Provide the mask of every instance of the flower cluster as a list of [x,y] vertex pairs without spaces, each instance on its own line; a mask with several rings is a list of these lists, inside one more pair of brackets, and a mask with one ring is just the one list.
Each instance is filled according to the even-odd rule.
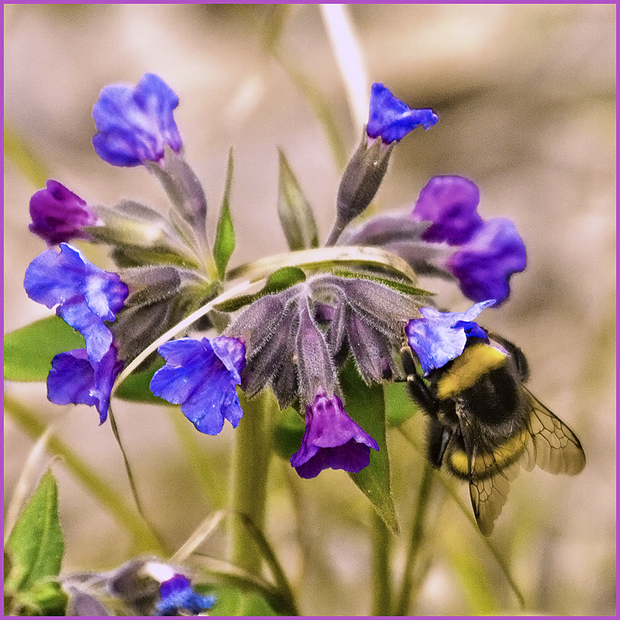
[[[339,376],[349,359],[367,386],[405,378],[398,352],[406,339],[427,373],[462,353],[467,335],[481,333],[473,320],[484,307],[501,303],[508,297],[510,275],[525,268],[525,248],[511,221],[500,218],[485,221],[478,213],[479,192],[474,183],[458,176],[436,176],[423,188],[411,214],[370,218],[354,231],[346,227],[370,205],[385,175],[392,152],[398,142],[418,126],[428,130],[439,121],[432,109],[411,109],[379,82],[372,86],[368,121],[359,146],[345,170],[338,191],[335,224],[324,246],[375,246],[401,262],[397,274],[362,259],[349,270],[318,260],[296,269],[299,276],[284,285],[238,301],[233,309],[216,302],[226,287],[225,267],[230,254],[222,258],[220,233],[233,223],[218,226],[213,254],[206,223],[207,202],[200,182],[183,157],[181,137],[172,114],[180,99],[160,77],[146,73],[136,87],[122,84],[106,85],[93,109],[95,153],[114,166],[145,166],[160,182],[172,205],[168,215],[127,199],[112,207],[92,206],[54,179],[31,198],[32,231],[60,251],[49,248],[31,262],[23,283],[30,298],[51,308],[85,338],[85,348],[56,355],[48,379],[48,398],[57,404],[80,403],[96,406],[102,423],[106,418],[112,389],[120,370],[134,360],[143,369],[150,368],[155,356],[141,354],[156,339],[199,308],[208,308],[194,330],[218,329],[220,336],[195,338],[184,335],[158,347],[165,364],[152,375],[151,392],[177,405],[198,431],[212,435],[220,433],[227,419],[234,429],[244,416],[236,389],[251,398],[266,388],[273,391],[281,408],[294,406],[306,423],[300,447],[290,459],[299,476],[310,479],[329,467],[355,473],[366,467],[380,444],[346,412],[347,404]],[[416,273],[428,273],[456,279],[465,295],[478,303],[466,312],[444,314],[426,306],[429,298],[416,288],[411,271],[402,272],[403,258]],[[206,599],[194,593],[186,577],[174,574],[162,584],[158,614],[167,615],[184,610],[194,614],[208,607]],[[108,245],[119,273],[106,272],[92,265],[78,249],[66,243],[74,239]],[[314,221],[306,206],[303,217],[282,216],[284,228]]]
[[510,291],[509,280],[513,274],[524,270],[527,264],[525,246],[512,221],[506,218],[494,218],[486,221],[478,214],[479,190],[473,182],[461,176],[438,176],[432,178],[421,191],[411,214],[384,215],[369,219],[344,239],[344,243],[360,245],[380,245],[402,257],[419,273],[430,273],[456,279],[464,295],[477,302],[493,299],[498,306],[508,298]]

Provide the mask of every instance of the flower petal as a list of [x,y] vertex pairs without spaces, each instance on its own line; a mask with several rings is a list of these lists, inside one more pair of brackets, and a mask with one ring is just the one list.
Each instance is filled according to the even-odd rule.
[[104,161],[116,166],[134,166],[142,164],[147,160],[158,162],[163,158],[165,144],[177,152],[181,149],[182,143],[173,115],[173,110],[178,106],[179,100],[177,96],[163,80],[156,75],[147,73],[142,78],[136,87],[124,84],[112,84],[103,88],[92,113],[98,132],[92,139],[95,150]]
[[90,235],[83,230],[83,226],[92,226],[98,223],[99,219],[90,209],[85,201],[55,180],[47,180],[46,188],[35,193],[30,200],[30,214],[33,222],[29,225],[29,230],[43,239],[50,245],[55,245],[76,238],[91,239]]
[[475,183],[463,177],[457,176],[437,176],[432,178],[421,191],[412,213],[412,218],[416,221],[429,221],[433,224],[423,232],[422,237],[427,242],[446,242],[451,245],[460,245],[470,239],[476,230],[482,226],[483,221],[477,210],[479,202],[479,191]]
[[182,611],[188,612],[193,615],[198,615],[200,612],[208,610],[214,605],[215,599],[212,595],[204,596],[197,593],[192,589],[190,581],[184,576],[177,573],[172,578],[161,583],[160,588],[161,601],[158,602],[156,608],[156,615],[166,616],[177,615],[187,615],[179,613]]
[[291,457],[291,464],[302,478],[314,478],[325,468],[340,469],[356,473],[368,465],[370,461],[370,449],[379,450],[379,446],[373,438],[369,435],[346,414],[340,398],[336,395],[329,398],[321,391],[316,396],[312,405],[306,405],[306,427],[300,450]]
[[198,340],[183,338],[166,343],[158,349],[166,361],[165,366],[156,372],[151,381],[151,389],[154,394],[172,403],[181,405],[181,410],[200,432],[215,435],[222,430],[225,418],[229,421],[233,427],[237,426],[243,414],[235,388],[240,382],[240,373],[245,363],[245,347],[240,340],[222,336],[211,340],[205,338]]
[[371,88],[369,119],[366,130],[369,137],[374,138],[380,137],[387,144],[401,139],[418,126],[422,126],[427,130],[438,122],[438,116],[430,109],[411,109],[405,103],[393,96],[391,92],[381,83],[374,83]]
[[472,321],[485,308],[494,304],[496,300],[492,299],[475,304],[463,313],[441,312],[434,308],[429,307],[421,308],[422,319],[412,319],[407,325],[405,329],[409,345],[416,354],[421,364],[425,374],[442,367],[463,353],[468,337],[486,338],[486,333],[478,324]]
[[527,263],[525,246],[512,221],[505,218],[495,218],[486,222],[466,244],[462,245],[459,249],[447,262],[448,269],[459,281],[461,290],[470,300],[477,301],[493,298],[497,301],[495,305],[500,305],[510,294],[509,278],[515,273],[523,271]]
[[45,251],[33,260],[27,268],[24,280],[24,286],[29,298],[50,308],[58,304],[57,313],[72,327],[84,336],[89,357],[98,362],[108,350],[112,342],[112,335],[104,321],[114,321],[117,313],[121,310],[128,295],[128,288],[115,273],[103,271],[88,261],[79,250],[65,243],[61,243],[59,254],[51,248]]

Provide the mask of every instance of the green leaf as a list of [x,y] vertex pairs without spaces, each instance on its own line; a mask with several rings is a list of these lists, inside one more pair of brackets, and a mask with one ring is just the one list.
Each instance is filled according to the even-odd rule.
[[64,543],[58,515],[57,488],[55,479],[50,470],[43,475],[38,487],[12,531],[7,543],[7,550],[11,554],[12,570],[6,586],[19,591],[31,590],[41,580],[59,575],[64,548]]
[[318,247],[318,231],[314,216],[310,205],[303,194],[298,182],[287,161],[283,152],[279,149],[279,157],[280,171],[279,182],[278,213],[288,243],[289,249],[293,251]]
[[369,466],[356,473],[349,474],[355,483],[371,502],[377,513],[392,533],[398,534],[400,530],[391,491],[389,460],[386,439],[386,420],[383,390],[381,385],[366,386],[357,370],[353,361],[349,360],[340,375],[342,389],[346,400],[345,407],[347,414],[369,434],[375,439],[379,446],[379,451],[371,450]]
[[230,616],[275,616],[277,614],[259,593],[255,591],[245,591],[232,587],[220,587],[215,591],[216,603],[210,611],[210,615],[223,617]]
[[293,454],[299,450],[305,429],[305,425],[304,421],[293,407],[289,407],[281,412],[274,427],[274,431],[273,446],[276,453],[283,458],[289,460]]
[[249,304],[266,295],[280,292],[306,279],[304,271],[296,267],[285,267],[276,271],[270,275],[264,287],[258,292],[254,294],[237,297],[223,303],[216,305],[216,309],[223,312],[233,312],[244,306]]
[[229,153],[225,185],[225,189],[218,221],[214,246],[214,257],[220,279],[224,280],[226,267],[235,247],[235,235],[230,210],[230,195],[233,171],[234,170],[232,148]]
[[402,382],[397,382],[389,384],[384,384],[383,388],[385,401],[387,422],[389,426],[398,426],[410,418],[418,411],[418,407],[410,398],[407,391],[406,384]]
[[398,291],[409,295],[418,296],[433,296],[434,293],[413,286],[401,280],[397,280],[389,277],[357,271],[338,270],[334,270],[334,275],[348,278],[359,279],[366,279],[383,284]]
[[5,379],[15,381],[45,381],[49,372],[52,359],[56,354],[74,349],[85,348],[84,338],[76,332],[59,317],[55,315],[44,319],[40,320],[6,335],[4,342],[4,363]]

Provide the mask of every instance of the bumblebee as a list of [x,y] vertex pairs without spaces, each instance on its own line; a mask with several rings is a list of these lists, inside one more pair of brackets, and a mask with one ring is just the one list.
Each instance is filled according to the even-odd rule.
[[586,460],[581,444],[571,429],[533,396],[523,384],[529,376],[527,360],[521,350],[510,342],[496,335],[488,334],[488,339],[469,338],[462,354],[441,368],[432,370],[425,378],[417,367],[410,346],[403,346],[401,353],[409,394],[428,416],[428,460],[436,468],[444,467],[454,475],[469,482],[471,502],[480,531],[486,536],[490,535],[506,501],[510,483],[522,465],[529,472],[535,465],[553,474],[575,475],[583,470]]

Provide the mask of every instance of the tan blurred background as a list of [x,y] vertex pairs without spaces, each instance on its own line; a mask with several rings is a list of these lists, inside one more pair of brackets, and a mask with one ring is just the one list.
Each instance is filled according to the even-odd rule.
[[[615,437],[615,5],[349,5],[348,10],[371,82],[380,81],[413,107],[433,107],[441,119],[428,133],[418,129],[398,146],[375,205],[378,210],[410,207],[430,176],[462,173],[480,186],[482,217],[507,216],[513,218],[528,248],[528,270],[514,277],[510,302],[485,317],[485,325],[520,344],[531,362],[533,392],[577,432],[589,463],[578,478],[553,477],[538,470],[518,477],[493,537],[526,597],[528,612],[562,615],[615,615]],[[43,163],[49,174],[89,202],[111,204],[126,196],[165,209],[165,196],[145,169],[117,169],[98,160],[89,141],[95,129],[90,113],[101,87],[114,81],[137,82],[145,71],[160,74],[182,100],[175,114],[188,160],[205,186],[213,222],[221,201],[228,149],[234,146],[235,168],[231,201],[238,245],[230,266],[287,249],[277,218],[278,147],[283,149],[316,213],[323,240],[330,229],[340,173],[321,124],[283,66],[263,48],[264,34],[274,19],[273,6],[250,5],[5,5],[5,123]],[[366,501],[342,472],[324,472],[315,481],[292,483],[304,510],[301,524],[291,509],[287,468],[274,461],[268,532],[299,591],[304,614],[368,614],[369,512]],[[214,506],[203,501],[167,410],[116,403],[115,411],[148,513],[173,547],[180,545]],[[519,608],[492,556],[455,505],[438,490],[424,556],[431,564],[413,614],[438,615],[479,613],[487,608],[466,594],[467,556],[476,557],[497,598],[490,612],[518,613]],[[362,130],[351,119],[340,74],[317,5],[294,5],[287,12],[278,52],[322,92],[331,105],[350,154]],[[130,558],[129,538],[57,463],[62,521],[66,538],[65,570],[112,568]],[[27,298],[22,287],[24,270],[45,244],[27,231],[29,198],[38,188],[9,160],[5,169],[5,333],[50,313]],[[98,428],[96,411],[83,407],[60,408],[46,402],[44,384],[6,384],[6,392],[30,405],[43,420],[57,421],[57,433],[129,498],[121,457],[108,424]],[[410,526],[421,461],[396,431],[390,440],[395,495],[404,532]],[[5,424],[5,506],[33,442],[9,420]],[[225,476],[232,432],[216,437],[198,437],[199,448],[218,463]],[[442,300],[457,310],[468,306],[458,293],[441,286]],[[314,564],[303,564],[297,550],[300,527]],[[225,543],[216,536],[204,550],[213,555],[223,554]],[[396,541],[396,573],[402,569],[405,540]],[[107,266],[104,252],[87,248],[91,260]]]

